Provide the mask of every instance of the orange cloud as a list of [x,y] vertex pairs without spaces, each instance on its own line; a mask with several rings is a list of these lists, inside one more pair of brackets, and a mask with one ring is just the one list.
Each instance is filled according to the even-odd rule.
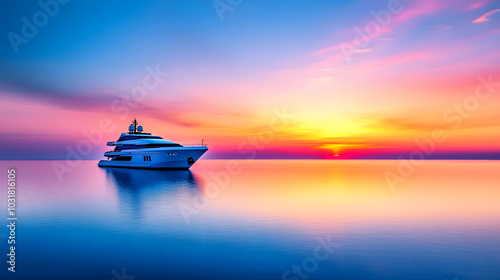
[[500,9],[496,9],[496,10],[491,11],[484,14],[480,17],[473,21],[473,23],[479,23],[491,20],[488,17],[497,12],[500,11]]

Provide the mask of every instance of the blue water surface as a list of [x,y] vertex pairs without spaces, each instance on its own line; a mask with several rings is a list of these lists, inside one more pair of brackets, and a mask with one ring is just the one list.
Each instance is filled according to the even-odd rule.
[[[15,168],[17,178],[16,273],[9,272],[7,235],[9,231],[6,226],[0,233],[2,264],[1,279],[294,279],[500,279],[500,206],[497,202],[500,191],[500,163],[495,161],[429,161],[397,187],[389,186],[384,176],[386,171],[397,170],[398,161],[347,161],[259,160],[249,161],[201,160],[189,171],[159,171],[128,169],[98,168],[95,161],[81,161],[60,177],[55,173],[53,161],[1,161],[7,182],[7,169]],[[0,194],[2,215],[7,225],[7,187]]]

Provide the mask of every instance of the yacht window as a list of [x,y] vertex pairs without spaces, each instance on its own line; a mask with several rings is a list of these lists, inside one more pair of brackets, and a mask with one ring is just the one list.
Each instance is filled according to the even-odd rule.
[[182,145],[178,144],[149,144],[147,145],[122,145],[118,147],[121,147],[117,150],[137,149],[151,148],[170,147],[182,147]]
[[132,157],[130,156],[119,156],[112,159],[114,161],[131,161]]

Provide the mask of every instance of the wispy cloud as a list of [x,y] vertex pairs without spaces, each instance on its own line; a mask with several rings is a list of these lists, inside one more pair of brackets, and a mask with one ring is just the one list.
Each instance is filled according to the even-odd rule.
[[[0,91],[0,95],[4,100],[9,100],[14,96],[42,104],[47,104],[61,110],[89,112],[104,114],[118,118],[127,112],[144,117],[148,117],[183,127],[227,127],[227,123],[220,123],[217,113],[225,115],[230,115],[234,117],[248,117],[236,112],[230,112],[216,106],[211,107],[189,99],[181,100],[157,101],[151,104],[124,99],[117,94],[105,93],[95,94],[91,93],[83,94],[82,93],[40,89],[30,91],[26,90],[9,88],[9,89],[4,88]],[[198,112],[204,112],[204,114],[198,114]],[[115,110],[120,110],[116,114]]]
[[473,21],[473,23],[479,23],[491,20],[489,17],[488,19],[488,17],[497,12],[500,11],[500,9],[495,9],[495,10],[488,12],[484,14],[480,17]]
[[482,7],[487,4],[488,1],[486,1],[482,0],[484,1],[479,1],[475,2],[469,6],[465,9],[466,11],[469,10],[474,10]]
[[442,31],[450,28],[453,26],[445,25],[437,25],[436,27],[435,25],[435,30],[433,31]]

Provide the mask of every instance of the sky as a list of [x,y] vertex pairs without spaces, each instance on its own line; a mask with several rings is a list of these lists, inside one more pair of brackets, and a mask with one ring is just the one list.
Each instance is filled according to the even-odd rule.
[[222,0],[130,1],[85,1],[69,0],[16,1],[2,1],[0,33],[0,86],[2,129],[0,137],[0,159],[65,159],[76,152],[81,158],[98,159],[107,148],[106,141],[115,141],[135,117],[146,131],[183,144],[206,143],[210,149],[205,158],[291,158],[338,159],[414,157],[445,158],[500,159],[500,1],[486,0],[428,1],[404,0],[372,1]]

